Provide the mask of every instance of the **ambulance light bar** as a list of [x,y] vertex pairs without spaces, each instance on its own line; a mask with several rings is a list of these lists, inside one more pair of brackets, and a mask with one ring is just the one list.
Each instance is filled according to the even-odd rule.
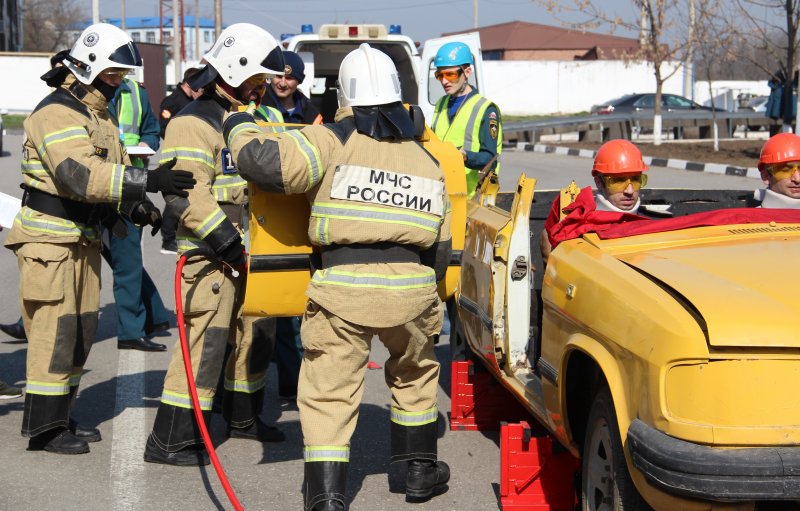
[[326,24],[321,26],[319,33],[320,39],[336,39],[340,38],[345,39],[385,39],[389,33],[384,25],[372,24],[353,25],[335,24]]

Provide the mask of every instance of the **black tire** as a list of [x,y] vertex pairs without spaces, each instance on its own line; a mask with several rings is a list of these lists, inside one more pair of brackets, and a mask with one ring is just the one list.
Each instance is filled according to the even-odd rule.
[[589,415],[582,452],[581,489],[581,511],[646,511],[651,509],[643,499],[634,485],[626,464],[613,401],[608,387],[604,385],[595,396]]

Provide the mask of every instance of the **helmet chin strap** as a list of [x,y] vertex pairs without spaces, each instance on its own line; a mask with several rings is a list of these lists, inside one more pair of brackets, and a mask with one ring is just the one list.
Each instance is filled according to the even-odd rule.
[[[220,87],[229,95],[233,98],[237,100],[244,105],[248,105],[251,101],[249,97],[245,98],[241,97],[238,87],[234,87],[227,83],[222,80],[219,80]],[[257,100],[253,102],[257,105],[255,106],[260,106],[261,101],[262,97],[260,95]]]

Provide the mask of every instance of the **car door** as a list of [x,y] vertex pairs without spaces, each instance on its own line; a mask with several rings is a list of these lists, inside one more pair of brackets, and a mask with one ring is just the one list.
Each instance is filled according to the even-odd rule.
[[451,42],[462,42],[470,48],[474,61],[473,72],[469,82],[480,91],[484,92],[484,81],[479,32],[471,32],[427,40],[424,44],[418,76],[418,89],[419,93],[418,104],[422,109],[428,124],[431,123],[434,107],[439,98],[444,95],[444,90],[434,76],[435,68],[433,61],[438,50],[445,44]]
[[523,173],[520,177],[513,198],[496,195],[490,184],[484,184],[481,194],[470,200],[460,282],[457,293],[458,327],[471,352],[483,361],[492,373],[504,382],[533,413],[545,419],[540,380],[533,367],[535,361],[531,360],[532,328],[531,304],[536,298],[533,294],[534,270],[543,271],[532,266],[530,215],[536,180],[529,178]]

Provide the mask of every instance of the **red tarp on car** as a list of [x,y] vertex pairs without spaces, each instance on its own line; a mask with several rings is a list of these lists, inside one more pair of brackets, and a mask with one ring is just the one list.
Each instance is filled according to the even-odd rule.
[[748,208],[722,209],[666,219],[652,219],[633,214],[602,211],[597,211],[593,193],[589,186],[581,190],[575,201],[563,210],[568,215],[559,222],[559,198],[555,200],[545,223],[545,227],[553,249],[561,242],[579,237],[584,233],[595,232],[602,239],[611,239],[704,226],[761,223],[800,223],[800,210]]

